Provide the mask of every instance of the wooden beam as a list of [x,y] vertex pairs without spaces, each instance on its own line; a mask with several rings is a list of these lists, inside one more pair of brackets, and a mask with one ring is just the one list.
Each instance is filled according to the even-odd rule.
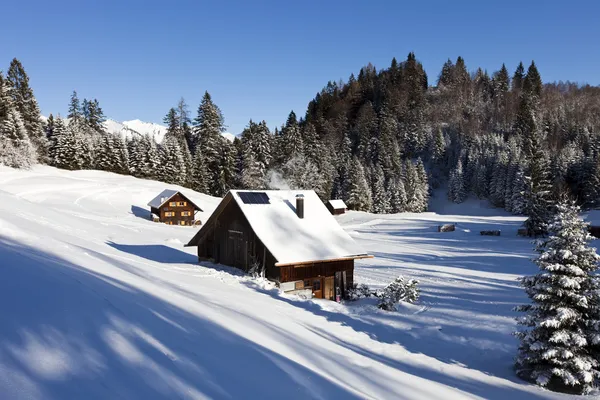
[[359,256],[344,257],[322,260],[316,260],[299,262],[285,263],[277,263],[274,265],[278,267],[295,266],[302,266],[310,264],[316,264],[332,262],[339,261],[344,261],[360,259],[374,258],[374,255],[357,255]]

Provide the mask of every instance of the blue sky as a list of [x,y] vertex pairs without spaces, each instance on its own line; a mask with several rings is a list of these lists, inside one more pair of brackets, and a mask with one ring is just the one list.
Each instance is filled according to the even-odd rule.
[[462,55],[471,71],[480,66],[492,73],[505,62],[511,74],[521,59],[527,65],[534,58],[544,81],[569,80],[600,85],[600,4],[594,1],[423,1],[286,1],[112,1],[23,1],[3,3],[0,30],[0,67],[6,69],[12,58],[17,57],[23,62],[43,113],[65,114],[70,94],[76,88],[81,98],[97,98],[108,117],[118,120],[138,119],[158,123],[183,95],[194,114],[204,91],[208,90],[223,112],[230,132],[239,133],[250,119],[267,121],[271,128],[283,123],[291,109],[303,116],[308,102],[330,80],[345,79],[370,61],[378,68],[387,67],[394,56],[401,62],[411,50],[423,64],[431,81],[436,80],[444,60]]

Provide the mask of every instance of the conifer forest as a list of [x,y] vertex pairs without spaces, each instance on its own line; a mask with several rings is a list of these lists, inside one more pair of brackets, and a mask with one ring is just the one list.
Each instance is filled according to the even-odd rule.
[[169,130],[161,144],[149,136],[138,135],[127,139],[106,130],[102,123],[105,117],[98,100],[79,99],[75,90],[70,98],[68,115],[42,117],[23,65],[15,58],[0,79],[0,163],[22,169],[39,162],[70,170],[97,169],[178,184],[216,196],[222,196],[231,188],[281,188],[314,189],[322,199],[342,198],[350,209],[377,213],[424,212],[433,189],[446,186],[449,201],[460,203],[470,195],[489,200],[494,206],[529,216],[526,226],[532,235],[543,234],[553,200],[568,196],[586,209],[600,204],[600,88],[568,82],[544,82],[535,62],[508,67],[503,64],[493,73],[468,66],[462,57],[444,63],[438,77],[428,77],[415,54],[410,53],[404,61],[392,60],[389,67],[378,69],[370,63],[344,81],[330,81],[308,104],[304,116],[291,112],[283,126],[270,130],[265,121],[252,120],[233,142],[224,138],[225,117],[207,91],[194,113],[182,98],[163,118]]

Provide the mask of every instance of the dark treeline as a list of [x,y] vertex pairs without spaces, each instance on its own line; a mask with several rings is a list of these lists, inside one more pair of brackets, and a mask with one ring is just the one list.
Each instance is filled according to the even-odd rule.
[[97,100],[79,102],[75,92],[72,97],[67,120],[52,117],[42,126],[37,105],[24,70],[18,60],[13,60],[6,76],[1,78],[0,115],[2,148],[0,162],[17,167],[42,162],[69,169],[94,168],[184,185],[219,197],[231,188],[283,188],[314,189],[323,199],[343,198],[351,209],[379,212],[425,211],[431,190],[446,185],[450,201],[463,202],[471,193],[511,212],[529,214],[532,232],[541,229],[536,221],[545,220],[554,199],[568,194],[585,207],[597,206],[600,201],[600,88],[570,83],[544,84],[534,62],[526,69],[521,62],[511,74],[504,65],[491,75],[480,69],[470,73],[462,57],[445,63],[435,83],[431,84],[421,64],[411,52],[404,62],[393,60],[389,68],[378,70],[370,64],[344,82],[329,82],[308,105],[305,116],[300,118],[292,111],[285,124],[271,133],[265,122],[250,121],[242,133],[233,143],[223,138],[224,120],[222,113],[206,92],[194,116],[182,98],[165,116],[168,133],[159,145],[150,137],[135,135],[127,140],[105,131],[103,114]]

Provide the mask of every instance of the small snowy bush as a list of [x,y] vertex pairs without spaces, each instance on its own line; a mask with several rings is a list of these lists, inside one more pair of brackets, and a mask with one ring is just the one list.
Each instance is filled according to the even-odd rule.
[[379,297],[378,308],[388,311],[396,311],[396,305],[401,301],[405,301],[410,303],[414,303],[418,299],[419,295],[418,281],[413,279],[406,279],[401,275],[376,295]]
[[359,300],[365,298],[371,297],[371,291],[369,287],[365,284],[358,284],[358,285],[355,283],[352,288],[351,287],[348,291],[348,298],[350,301],[354,301]]

